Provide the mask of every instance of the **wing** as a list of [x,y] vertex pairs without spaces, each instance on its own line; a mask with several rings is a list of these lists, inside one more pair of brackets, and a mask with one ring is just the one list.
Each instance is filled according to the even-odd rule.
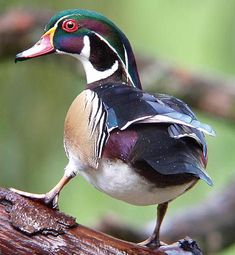
[[168,132],[170,136],[171,137],[177,139],[189,137],[193,139],[202,147],[203,155],[205,159],[206,162],[207,160],[207,145],[206,143],[204,134],[200,131],[194,128],[189,127],[187,126],[175,124],[173,124],[168,127]]
[[[156,176],[156,178],[161,180],[164,182],[170,181],[171,183],[183,177],[179,177],[186,174],[190,174],[203,180],[210,185],[212,185],[212,180],[205,171],[206,161],[203,155],[200,147],[196,141],[188,137],[183,137],[180,139],[172,139],[168,133],[169,124],[164,124],[157,128],[152,125],[141,126],[136,129],[138,139],[133,147],[129,158],[132,164],[137,168],[144,169],[143,175],[148,175],[154,181],[156,171],[160,174],[166,177]],[[167,180],[167,177],[171,175],[175,175],[175,178]]]
[[[135,165],[142,164],[146,164],[159,173],[166,176],[170,175],[191,174],[206,181],[209,185],[213,184],[211,180],[204,170],[207,162],[207,148],[203,132],[214,136],[214,130],[209,126],[199,122],[194,114],[187,105],[178,99],[165,95],[158,94],[152,95],[135,88],[121,84],[107,84],[94,89],[98,96],[102,101],[108,113],[107,120],[107,126],[112,138],[112,130],[117,128],[125,133],[127,131],[138,132],[136,143],[130,153],[129,160]],[[159,123],[159,125],[151,125],[154,123]],[[137,125],[141,123],[145,125]]]
[[184,137],[189,137],[194,139],[202,148],[205,159],[207,158],[207,148],[203,132],[211,135],[215,135],[215,133],[209,125],[199,122],[195,115],[185,103],[174,97],[162,94],[157,94],[153,95],[146,93],[141,90],[129,86],[125,86],[122,84],[107,84],[100,87],[94,89],[94,90],[103,102],[108,113],[107,121],[107,125],[109,132],[116,128],[124,130],[131,125],[142,123],[169,123],[168,132],[171,137],[177,139]]
[[153,95],[146,93],[141,90],[129,86],[125,86],[122,84],[107,84],[94,89],[93,89],[103,101],[108,113],[108,121],[107,123],[109,131],[115,128],[122,130],[133,124],[142,123],[168,123],[185,125],[213,136],[216,134],[209,125],[199,122],[187,105],[178,99],[168,96],[159,94]]

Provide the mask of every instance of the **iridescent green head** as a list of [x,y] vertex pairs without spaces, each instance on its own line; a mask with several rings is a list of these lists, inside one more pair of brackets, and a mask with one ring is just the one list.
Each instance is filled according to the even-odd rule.
[[54,52],[71,55],[79,59],[82,63],[85,69],[88,83],[106,79],[112,76],[116,79],[118,78],[129,85],[140,88],[141,86],[135,60],[129,41],[119,28],[108,19],[102,15],[92,11],[76,9],[63,11],[53,16],[45,28],[46,31],[39,41],[31,48],[21,53],[17,54],[16,61],[23,60],[49,54]]

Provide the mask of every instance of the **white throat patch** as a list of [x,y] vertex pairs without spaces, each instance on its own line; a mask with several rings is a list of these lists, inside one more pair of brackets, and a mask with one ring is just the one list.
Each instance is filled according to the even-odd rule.
[[78,57],[79,59],[82,63],[84,67],[86,75],[87,81],[87,83],[91,83],[99,80],[104,79],[110,76],[115,72],[118,70],[118,61],[116,60],[110,69],[103,71],[99,71],[95,69],[89,60],[90,54],[90,40],[88,36],[84,36],[83,43],[84,41],[84,46],[79,56]]
[[76,58],[82,62],[86,74],[87,84],[104,79],[110,76],[115,73],[118,69],[119,65],[118,60],[116,60],[110,69],[104,71],[100,71],[96,70],[89,60],[90,54],[90,40],[88,36],[86,35],[83,40],[84,44],[84,46],[80,54],[79,55],[77,54],[67,53],[62,51],[56,50],[56,52],[60,54],[64,54],[72,56]]

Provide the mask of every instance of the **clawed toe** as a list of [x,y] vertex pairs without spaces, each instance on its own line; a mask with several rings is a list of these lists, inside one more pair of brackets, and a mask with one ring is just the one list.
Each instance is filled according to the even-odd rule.
[[60,180],[54,187],[54,188],[49,191],[48,193],[44,194],[38,194],[30,193],[12,188],[10,188],[10,190],[22,196],[27,197],[33,200],[36,200],[42,203],[47,205],[49,207],[54,209],[58,209],[58,201],[60,192],[62,189],[72,178],[71,176],[67,177],[69,176],[64,175]]
[[59,198],[59,193],[52,193],[54,192],[50,193],[51,192],[45,194],[44,203],[50,207],[54,209],[59,210],[58,202]]
[[138,243],[139,245],[148,247],[152,249],[155,249],[160,247],[161,245],[160,241],[154,239],[150,237],[151,238],[149,238],[146,240],[142,242]]
[[142,242],[138,243],[138,245],[139,245],[151,248],[152,249],[156,249],[160,247],[160,246],[164,246],[167,245],[167,244],[158,240],[152,239],[151,237],[146,240]]
[[31,193],[19,190],[14,188],[10,188],[11,191],[16,193],[22,196],[30,198],[34,200],[44,200],[45,196],[45,194],[39,194]]
[[29,198],[33,200],[35,200],[47,205],[49,207],[54,209],[58,209],[58,202],[59,194],[55,192],[49,192],[45,194],[39,194],[31,193],[19,190],[14,188],[10,188],[10,190],[22,196]]

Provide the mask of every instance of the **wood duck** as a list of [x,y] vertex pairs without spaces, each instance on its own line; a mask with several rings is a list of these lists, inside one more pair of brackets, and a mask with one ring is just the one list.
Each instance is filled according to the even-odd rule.
[[159,247],[159,230],[169,202],[193,187],[200,178],[212,186],[212,180],[205,171],[207,160],[207,148],[204,133],[214,136],[215,133],[211,127],[198,121],[195,115],[185,103],[174,97],[162,94],[150,94],[142,90],[134,55],[130,44],[123,32],[108,19],[102,15],[92,11],[76,9],[60,12],[51,18],[41,38],[33,47],[16,55],[16,62],[53,53],[70,55],[80,60],[85,70],[87,83],[84,90],[76,97],[69,109],[65,120],[64,133],[64,146],[68,161],[64,175],[56,186],[46,194],[34,194],[12,189],[22,195],[41,200],[53,207],[57,206],[59,193],[66,183],[78,174],[82,176],[99,190],[117,199],[136,205],[147,205],[158,204],[157,222],[153,234],[141,244],[151,247]]

